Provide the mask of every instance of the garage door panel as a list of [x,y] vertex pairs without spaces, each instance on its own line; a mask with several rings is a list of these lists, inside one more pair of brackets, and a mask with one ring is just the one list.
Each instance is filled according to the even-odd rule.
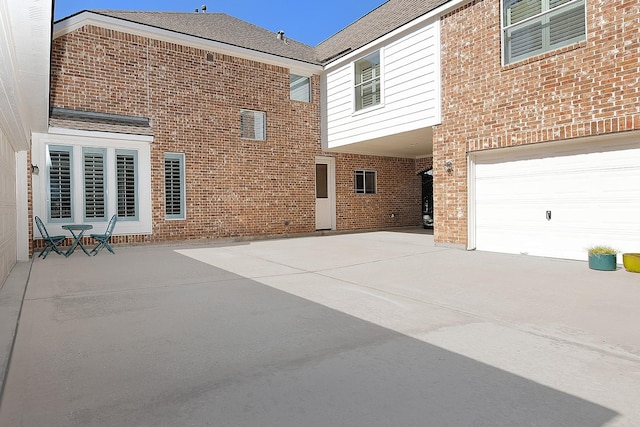
[[[550,153],[548,147],[535,151],[528,149],[526,153],[515,151],[505,154],[489,154],[485,160],[479,155],[475,160],[475,240],[477,249],[501,252],[516,253],[575,259],[586,259],[586,248],[596,244],[608,244],[622,251],[640,251],[640,141],[627,141],[615,145],[615,150],[610,146],[602,147],[591,143],[588,149],[582,146],[569,149],[563,146],[561,155]],[[551,219],[547,219],[547,211],[551,211]]]

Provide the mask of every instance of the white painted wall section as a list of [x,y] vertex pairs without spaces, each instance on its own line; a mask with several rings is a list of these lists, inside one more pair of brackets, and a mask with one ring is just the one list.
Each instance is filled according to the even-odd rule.
[[[373,45],[364,50],[361,55],[330,70],[327,75],[327,147],[331,148],[428,127],[440,123],[441,112],[440,77],[440,55],[439,20],[436,18],[428,21],[418,28],[389,41],[384,45]],[[381,53],[381,64],[382,104],[359,111],[354,110],[354,74],[353,61],[379,49]]]
[[15,153],[4,131],[0,127],[0,287],[1,287],[16,261],[17,254],[16,245],[16,158]]

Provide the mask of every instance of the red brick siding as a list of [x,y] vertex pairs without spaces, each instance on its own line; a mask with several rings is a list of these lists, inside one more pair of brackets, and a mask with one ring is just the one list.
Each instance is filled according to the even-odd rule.
[[[154,141],[151,146],[153,223],[153,236],[118,236],[114,242],[123,243],[301,233],[315,231],[315,155],[323,155],[320,143],[319,76],[312,76],[312,103],[289,101],[289,69],[91,26],[87,26],[53,40],[51,106],[58,107],[148,117],[154,130]],[[419,224],[419,184],[415,184],[414,161],[362,156],[356,157],[337,155],[337,168],[339,177],[338,230],[376,228],[396,225]],[[164,152],[184,153],[186,168],[186,220],[166,220],[164,206]],[[240,138],[240,109],[249,109],[266,112],[267,128],[265,141],[254,141]],[[373,197],[354,197],[353,192],[353,168],[356,162],[359,168],[378,170],[379,194]],[[391,222],[388,215],[397,212],[399,218]]]
[[[466,151],[517,145],[640,129],[640,70],[640,6],[637,1],[587,0],[587,41],[503,67],[501,63],[500,1],[477,0],[441,18],[442,56],[442,124],[434,128],[435,188],[435,240],[440,243],[467,244],[467,188]],[[445,160],[453,160],[453,172],[447,173],[444,169]]]
[[[403,159],[380,157],[372,157],[342,154],[336,158],[336,191],[337,213],[337,228],[342,230],[359,229],[370,229],[380,227],[407,226],[417,226],[421,224],[421,179],[417,174],[415,161],[411,159]],[[376,194],[355,194],[354,189],[354,170],[376,170],[377,190]]]

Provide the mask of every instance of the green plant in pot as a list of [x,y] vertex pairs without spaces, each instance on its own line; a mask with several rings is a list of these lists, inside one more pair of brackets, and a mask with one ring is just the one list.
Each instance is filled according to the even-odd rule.
[[617,250],[608,246],[599,245],[588,248],[588,260],[590,269],[606,271],[612,271],[616,270],[616,260]]

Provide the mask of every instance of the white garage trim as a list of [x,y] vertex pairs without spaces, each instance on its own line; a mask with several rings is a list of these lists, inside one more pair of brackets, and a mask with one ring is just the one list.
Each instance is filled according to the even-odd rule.
[[640,245],[640,132],[626,132],[611,135],[472,152],[468,153],[468,249],[585,260],[587,246],[598,244],[610,245],[622,252],[639,252]]

